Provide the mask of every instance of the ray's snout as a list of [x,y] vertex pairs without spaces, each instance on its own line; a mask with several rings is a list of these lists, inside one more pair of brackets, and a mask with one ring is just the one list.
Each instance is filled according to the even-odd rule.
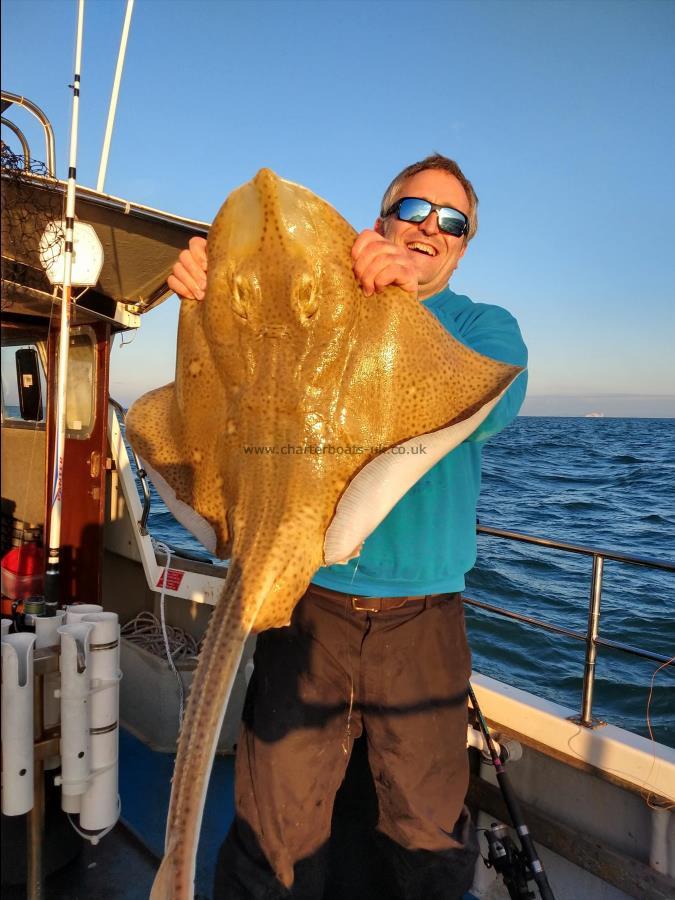
[[253,182],[261,193],[262,195],[274,193],[281,179],[269,168],[263,166],[257,173],[253,179]]
[[325,225],[316,204],[327,206],[307,190],[282,179],[265,167],[249,182],[234,192],[221,209],[213,225],[209,239],[209,279],[214,288],[206,303],[214,334],[219,333],[218,318],[229,307],[235,323],[252,331],[255,336],[279,336],[287,333],[292,320],[305,328],[318,311],[322,279],[334,256],[331,231]]

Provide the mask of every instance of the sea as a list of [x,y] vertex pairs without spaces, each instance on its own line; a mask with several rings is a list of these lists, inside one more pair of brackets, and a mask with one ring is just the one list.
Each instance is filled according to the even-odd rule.
[[[481,496],[478,511],[479,524],[556,541],[675,563],[675,419],[543,417],[522,416],[485,445]],[[587,629],[592,558],[480,534],[477,564],[467,577],[466,596],[582,633]],[[580,712],[585,648],[582,642],[469,607],[465,611],[475,670]],[[675,748],[675,663],[666,667],[616,650],[600,648],[597,658],[593,716]],[[675,656],[675,573],[613,561],[605,561],[599,636],[669,657]],[[199,555],[205,550],[176,522],[154,491],[149,530],[157,539]]]

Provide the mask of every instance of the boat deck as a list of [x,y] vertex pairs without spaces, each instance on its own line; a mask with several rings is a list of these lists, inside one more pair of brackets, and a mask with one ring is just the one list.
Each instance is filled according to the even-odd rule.
[[[45,879],[43,887],[43,896],[52,900],[122,900],[147,900],[158,862],[153,855],[121,822],[96,846],[83,842],[82,850],[72,861]],[[3,900],[26,900],[26,885],[3,885],[2,892]]]
[[[125,729],[120,729],[120,755],[119,782],[123,820],[95,847],[84,841],[76,858],[45,879],[43,895],[51,900],[147,900],[164,842],[164,833],[174,759],[172,754],[154,752]],[[398,900],[398,893],[372,839],[372,831],[377,819],[377,802],[367,763],[365,743],[357,740],[343,786],[336,797],[327,884],[323,900],[369,900],[376,896]],[[233,756],[218,756],[215,760],[209,787],[198,854],[194,900],[210,900],[217,852],[233,817]],[[25,900],[25,885],[2,885],[2,900]]]
[[[155,869],[162,854],[170,792],[170,784],[174,766],[174,755],[154,751],[124,729],[120,729],[120,791],[123,821],[129,830],[134,833],[156,859]],[[200,838],[196,875],[196,892],[206,898],[211,896],[212,881],[218,850],[233,818],[233,774],[234,758],[230,756],[217,756],[212,770]]]

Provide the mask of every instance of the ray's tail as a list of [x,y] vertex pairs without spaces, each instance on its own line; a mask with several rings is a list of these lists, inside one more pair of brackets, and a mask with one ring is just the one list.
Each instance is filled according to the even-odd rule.
[[193,900],[196,855],[209,778],[222,723],[245,642],[251,630],[252,617],[243,615],[243,585],[238,573],[231,569],[226,580],[222,594],[213,611],[193,681],[178,744],[168,817],[164,857],[153,884],[150,900]]

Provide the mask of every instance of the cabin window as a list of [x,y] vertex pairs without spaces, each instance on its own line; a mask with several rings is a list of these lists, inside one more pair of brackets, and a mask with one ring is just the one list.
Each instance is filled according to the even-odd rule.
[[46,415],[46,390],[45,363],[46,349],[43,343],[9,343],[2,346],[1,366],[2,372],[2,425],[25,427],[44,426]]
[[96,411],[95,404],[95,384],[97,364],[97,350],[94,332],[89,326],[80,326],[71,330],[69,348],[66,411],[66,419],[67,437],[84,440],[89,438],[94,427]]

